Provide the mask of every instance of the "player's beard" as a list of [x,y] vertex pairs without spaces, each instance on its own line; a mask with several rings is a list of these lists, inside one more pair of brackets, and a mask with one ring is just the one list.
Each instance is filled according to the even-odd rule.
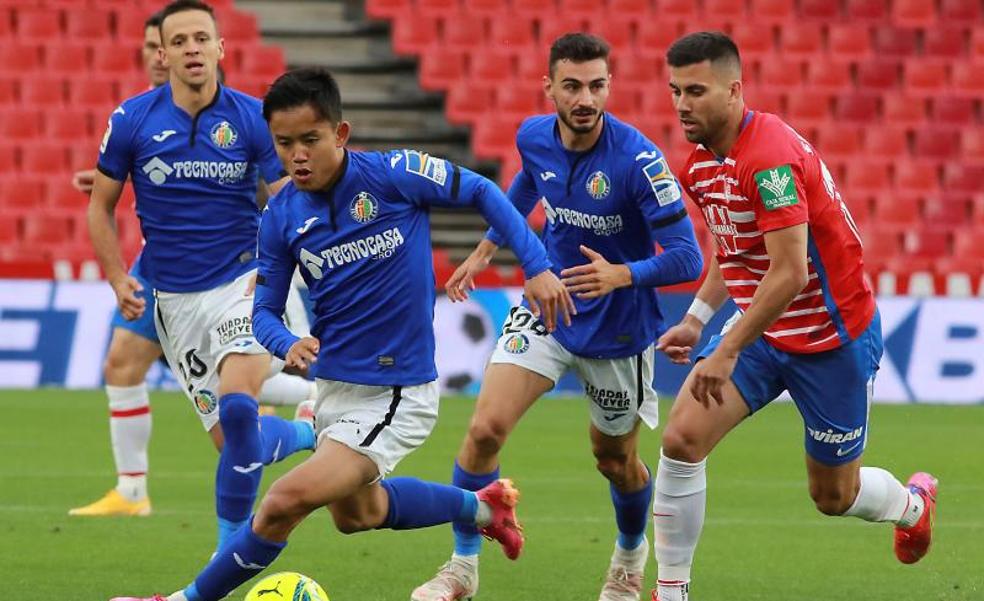
[[586,134],[592,132],[597,127],[601,117],[601,111],[595,111],[593,122],[588,126],[575,125],[572,118],[574,110],[566,114],[562,112],[558,113],[561,120],[568,128],[576,134]]
[[692,121],[698,124],[699,128],[696,132],[691,133],[685,132],[685,137],[692,143],[701,145],[710,148],[713,143],[720,135],[727,126],[728,120],[727,114],[723,113],[720,115],[709,115],[704,124],[691,118]]

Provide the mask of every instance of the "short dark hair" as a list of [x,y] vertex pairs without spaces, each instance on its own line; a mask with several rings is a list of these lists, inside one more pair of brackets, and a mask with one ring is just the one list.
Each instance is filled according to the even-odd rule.
[[174,0],[159,11],[156,15],[159,15],[159,20],[158,26],[160,30],[162,41],[164,41],[163,28],[163,23],[166,18],[177,13],[195,10],[208,13],[215,24],[217,30],[218,24],[213,8],[206,3],[199,0]]
[[702,62],[706,60],[715,63],[721,61],[732,62],[740,72],[741,64],[739,50],[731,38],[719,31],[702,31],[688,34],[675,41],[666,52],[667,62],[671,67],[681,67]]
[[164,11],[157,11],[149,16],[144,23],[144,29],[151,28],[160,28],[160,25],[163,20],[162,13]]
[[556,63],[561,60],[569,60],[576,63],[581,63],[597,59],[603,59],[608,62],[610,51],[610,47],[607,42],[600,37],[585,33],[568,33],[555,40],[551,46],[549,58],[549,72],[552,78]]
[[276,79],[267,92],[263,101],[263,116],[268,123],[274,112],[310,104],[319,116],[335,125],[342,121],[342,111],[340,91],[337,82],[328,70],[322,67],[303,67],[290,70]]

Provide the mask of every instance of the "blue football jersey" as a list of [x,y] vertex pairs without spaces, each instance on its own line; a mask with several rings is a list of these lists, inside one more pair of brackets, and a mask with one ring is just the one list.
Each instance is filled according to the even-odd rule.
[[253,318],[254,335],[269,350],[282,359],[298,339],[286,329],[281,318],[295,264],[309,287],[315,317],[311,333],[320,340],[320,353],[311,371],[319,378],[369,385],[408,386],[432,381],[437,378],[433,327],[435,286],[430,238],[429,206],[473,206],[496,228],[508,233],[507,240],[520,259],[529,278],[551,268],[544,247],[500,189],[486,179],[445,160],[412,150],[383,153],[346,151],[341,176],[327,192],[299,191],[291,181],[269,202],[261,221],[259,240],[259,268]]
[[125,101],[112,114],[100,148],[98,168],[104,175],[121,182],[131,177],[136,195],[136,210],[146,244],[142,256],[142,270],[155,289],[172,292],[192,292],[210,289],[232,280],[255,266],[256,239],[260,213],[256,203],[258,173],[268,182],[278,181],[285,174],[277,157],[258,99],[220,85],[214,99],[193,118],[173,102],[169,83]]
[[[579,153],[566,150],[560,141],[556,115],[534,116],[523,122],[516,137],[523,167],[510,188],[509,197],[525,216],[539,200],[547,217],[542,239],[556,271],[590,262],[579,249],[582,244],[598,252],[610,262],[629,265],[634,285],[595,299],[574,299],[578,312],[569,328],[558,328],[553,334],[560,344],[576,355],[600,359],[633,356],[648,347],[662,331],[663,321],[654,287],[695,280],[702,270],[702,257],[682,199],[681,189],[660,150],[639,131],[606,113],[600,138],[593,148]],[[486,236],[493,242],[502,246],[502,233],[493,227]],[[653,242],[658,242],[664,251],[656,256]]]

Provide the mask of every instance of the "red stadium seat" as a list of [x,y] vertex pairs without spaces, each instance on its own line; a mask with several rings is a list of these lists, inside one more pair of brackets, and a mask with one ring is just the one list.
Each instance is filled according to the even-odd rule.
[[789,22],[793,16],[794,10],[794,0],[749,0],[750,3],[749,8],[750,13],[756,21],[773,25]]
[[703,13],[705,17],[720,18],[732,22],[740,22],[746,20],[749,16],[746,12],[744,2],[732,0],[704,0],[703,7]]
[[452,11],[456,11],[459,6],[458,0],[416,0],[416,10],[420,13],[429,16],[440,16],[445,15]]
[[88,204],[89,199],[88,195],[82,193],[75,189],[67,178],[61,178],[63,179],[53,180],[48,184],[45,199],[45,204],[49,207],[81,214],[85,209]]
[[841,96],[837,99],[837,109],[836,114],[839,119],[855,122],[871,122],[878,116],[879,96],[871,94],[849,94]]
[[31,8],[23,7],[16,10],[17,36],[21,39],[27,41],[39,41],[43,42],[61,37],[62,33],[61,19],[62,15],[61,11],[42,8]]
[[892,20],[896,25],[910,27],[927,28],[935,23],[936,18],[935,3],[924,0],[893,0]]
[[535,82],[541,82],[543,77],[548,74],[548,55],[545,48],[539,47],[517,57],[518,63],[516,74],[517,80],[525,84]]
[[70,217],[44,214],[33,214],[24,216],[23,223],[23,240],[25,244],[56,245],[68,243],[72,241],[75,229],[74,219]]
[[955,257],[969,257],[984,260],[984,244],[980,244],[980,233],[971,229],[965,229],[954,232],[953,249]]
[[13,32],[11,9],[2,6],[3,2],[0,2],[0,37],[5,38],[10,37]]
[[976,120],[975,112],[974,100],[970,98],[943,97],[935,98],[932,102],[932,115],[938,123],[956,125],[960,126],[969,125]]
[[867,129],[865,132],[864,155],[883,158],[895,158],[909,155],[907,134],[905,129],[888,125]]
[[400,54],[419,54],[434,44],[438,37],[438,22],[437,18],[417,16],[406,16],[395,21],[393,25],[392,42],[394,51]]
[[980,128],[966,128],[961,130],[961,140],[960,155],[963,160],[984,163],[984,129]]
[[446,106],[446,112],[449,122],[456,124],[469,124],[487,114],[491,111],[495,101],[493,88],[476,86],[474,82],[462,82],[449,90]]
[[[610,17],[608,18],[596,18],[589,21],[589,28],[592,33],[601,37],[608,42],[617,55],[633,53],[633,19],[625,17]],[[592,0],[596,4],[596,0]]]
[[888,0],[847,0],[846,5],[846,10],[848,18],[853,22],[864,21],[875,23],[883,23],[888,15]]
[[984,28],[975,28],[973,31],[971,41],[971,52],[975,61],[980,62],[984,57]]
[[21,169],[24,173],[33,174],[44,174],[50,176],[62,172],[69,171],[68,157],[64,146],[60,144],[48,143],[39,140],[23,146],[21,154]]
[[21,82],[21,102],[26,106],[41,108],[60,107],[66,105],[65,81],[59,77],[46,77],[42,76],[26,78]]
[[16,210],[36,208],[42,204],[45,192],[45,177],[41,176],[18,176],[0,178],[0,198],[6,209],[11,208]]
[[913,256],[933,259],[949,255],[952,244],[949,229],[928,227],[908,231],[904,239],[904,250]]
[[653,12],[652,4],[650,0],[609,0],[609,10],[615,14],[632,15],[641,19],[645,18]]
[[953,90],[960,95],[966,97],[979,99],[984,98],[984,61],[977,63],[971,63],[960,61],[953,64],[952,69],[951,81]]
[[508,0],[465,0],[465,10],[472,14],[486,16],[492,16],[510,11],[510,6]]
[[793,22],[780,28],[780,44],[781,54],[786,58],[792,58],[813,59],[822,49],[822,30],[814,24],[804,24]]
[[12,143],[0,143],[0,174],[8,174],[17,172],[19,168],[18,161],[18,149],[21,147]]
[[18,95],[18,90],[20,79],[15,77],[11,77],[0,77],[0,107],[15,105],[19,104]]
[[490,35],[489,39],[491,44],[501,49],[516,53],[523,51],[534,44],[532,21],[511,15],[504,15],[492,20]]
[[497,89],[496,94],[495,112],[505,118],[518,122],[531,115],[541,112],[543,94],[541,90],[532,86],[502,86]]
[[698,4],[690,0],[660,0],[658,3],[658,9],[660,17],[657,21],[664,19],[698,19]]
[[129,74],[141,67],[139,64],[134,53],[120,52],[119,48],[115,46],[105,45],[94,45],[92,51],[92,66],[93,70],[100,74]]
[[801,86],[803,82],[803,61],[794,59],[776,58],[761,62],[758,81],[762,87],[790,92]]
[[226,40],[241,44],[259,41],[260,36],[258,24],[256,15],[250,12],[231,8],[216,10],[216,16],[223,36]]
[[651,93],[654,82],[660,81],[663,74],[663,62],[651,60],[632,53],[627,53],[614,58],[611,70],[614,78],[614,85],[619,89],[624,87],[641,88],[649,89]]
[[887,123],[900,126],[913,126],[920,125],[926,121],[927,107],[926,99],[916,98],[894,94],[888,94],[883,97],[883,118]]
[[961,58],[966,52],[965,36],[962,29],[954,27],[931,27],[924,32],[923,43],[923,52],[926,56],[949,60]]
[[112,38],[111,21],[111,11],[97,8],[91,8],[84,10],[69,10],[65,12],[67,35],[73,39],[106,40]]
[[542,23],[556,17],[560,11],[556,0],[541,0],[534,2],[514,1],[511,7],[511,13],[524,19],[535,20]]
[[906,93],[910,95],[925,98],[931,98],[939,95],[941,90],[947,85],[947,72],[946,65],[936,60],[920,60],[911,58],[903,63],[903,80]]
[[0,73],[33,73],[39,71],[41,64],[41,54],[39,45],[16,42],[0,39]]
[[474,130],[472,142],[473,154],[480,159],[498,159],[513,152],[515,148],[515,137],[519,122],[515,120],[493,117],[484,119],[477,124]]
[[823,157],[851,157],[857,154],[861,148],[861,137],[859,129],[844,127],[835,123],[824,124],[818,128],[816,147]]
[[857,84],[860,91],[880,93],[892,90],[898,86],[900,71],[900,65],[897,61],[885,60],[865,62],[858,65],[857,76]]
[[586,31],[585,21],[577,17],[562,15],[558,15],[555,17],[539,22],[538,45],[547,50],[553,42],[558,38],[568,33]]
[[977,165],[950,163],[945,165],[944,174],[944,187],[948,192],[961,193],[978,194],[984,192],[984,165]]
[[874,48],[877,55],[882,58],[904,58],[915,54],[918,43],[918,35],[916,30],[887,26],[875,28],[874,35]]
[[[860,61],[868,58],[871,54],[871,36],[869,26],[853,23],[851,24],[839,24],[831,25],[828,36],[828,47],[831,57],[842,61]],[[826,61],[815,61],[821,63]]]
[[675,22],[661,19],[648,20],[638,23],[637,40],[637,53],[651,60],[665,61],[665,54],[670,45],[677,40],[684,31],[683,22]]
[[89,145],[93,153],[99,144],[99,140],[95,140],[95,144],[91,144],[97,129],[100,137],[106,128],[111,109],[101,112],[100,119],[95,123],[96,129],[94,129],[88,111],[80,109],[66,109],[54,112],[46,113],[44,117],[44,133],[49,138]]
[[959,153],[959,132],[952,128],[931,128],[917,131],[915,135],[914,152],[916,157],[940,161],[957,158]]
[[890,174],[888,165],[882,162],[863,160],[858,159],[847,164],[847,188],[852,191],[865,191],[877,193],[890,189]]
[[443,47],[450,52],[471,52],[477,55],[481,53],[480,49],[487,46],[486,37],[486,25],[484,19],[474,17],[465,12],[449,14],[443,18],[443,32],[441,40]]
[[808,86],[829,93],[840,93],[852,87],[852,77],[849,63],[843,62],[819,60],[808,61],[807,68],[807,78]]
[[560,0],[559,10],[562,14],[573,15],[592,20],[604,17],[608,12],[603,3],[596,0]]
[[807,127],[813,127],[830,118],[830,98],[823,94],[814,94],[798,93],[787,96],[786,110],[787,116],[793,126],[799,129]]
[[12,249],[18,246],[20,235],[20,224],[18,219],[8,218],[0,220],[0,248],[8,248]]
[[105,78],[86,78],[69,82],[69,98],[73,106],[83,107],[87,106],[112,108],[121,100],[117,89],[115,79]]
[[[44,72],[50,75],[60,75],[68,77],[84,77],[89,70],[91,63],[90,56],[92,52],[91,45],[85,42],[69,41],[52,41],[45,45],[44,54]],[[132,62],[135,57],[133,53],[120,53],[118,47],[113,46],[111,51],[119,55],[124,55]]]
[[[471,55],[469,60],[468,73],[470,79],[489,84],[495,84],[511,80],[515,73],[513,56],[503,52],[485,51]],[[539,82],[539,78],[519,79],[523,84]],[[539,69],[541,75],[546,72],[545,59]]]
[[926,222],[932,224],[940,226],[958,227],[968,224],[972,216],[972,204],[970,196],[959,195],[947,195],[925,199],[924,212]]
[[124,44],[142,45],[145,32],[144,24],[150,13],[126,8],[120,8],[115,11],[115,18],[116,24],[115,31],[117,40]]
[[894,189],[912,193],[920,193],[925,196],[938,194],[940,187],[938,170],[935,166],[929,165],[922,161],[910,160],[901,160],[895,162],[893,166],[894,176]]
[[873,216],[877,223],[895,226],[906,229],[914,227],[921,223],[922,219],[921,212],[921,200],[918,195],[899,193],[883,193],[875,196]]
[[865,263],[874,262],[885,262],[897,256],[901,251],[901,235],[898,229],[893,226],[880,225],[876,223],[862,231],[863,251],[863,256]]
[[638,90],[626,87],[617,89],[613,89],[608,98],[605,110],[626,121],[635,121],[641,105]]
[[839,3],[826,0],[800,0],[799,5],[799,16],[807,19],[828,20],[833,20],[840,16],[840,10]]
[[775,89],[771,90],[759,87],[749,89],[747,87],[743,92],[746,106],[753,110],[780,115],[784,113],[784,95],[779,91]]
[[676,111],[673,102],[671,94],[667,91],[660,91],[650,94],[644,94],[642,98],[642,111],[647,118],[655,120],[665,124],[672,124],[679,130],[679,123]]
[[39,136],[41,131],[41,112],[34,109],[26,109],[15,108],[3,110],[0,114],[0,139],[25,140],[30,140]]
[[775,55],[775,44],[773,27],[757,19],[753,21],[742,21],[735,23],[731,33],[731,37],[739,48],[742,60],[753,59],[760,61],[766,57]]
[[433,91],[447,90],[457,82],[463,80],[465,73],[465,54],[442,51],[430,51],[421,56],[418,76],[421,87],[426,90]]
[[242,70],[255,78],[262,78],[272,81],[286,70],[286,62],[283,49],[279,46],[271,46],[255,44],[243,53],[241,66]]
[[411,14],[413,10],[413,4],[412,0],[366,0],[365,7],[367,16],[377,19],[389,18],[391,19],[399,15],[404,15]]
[[982,16],[982,8],[979,0],[940,0],[940,10],[939,17],[945,21],[950,21],[955,25],[965,25],[969,23],[979,23]]

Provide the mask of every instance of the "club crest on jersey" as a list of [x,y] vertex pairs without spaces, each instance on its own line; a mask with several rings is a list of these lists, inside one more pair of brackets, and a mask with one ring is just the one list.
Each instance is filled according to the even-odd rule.
[[197,392],[194,397],[195,408],[202,414],[206,415],[214,412],[217,406],[217,398],[215,394],[209,390],[204,389]]
[[668,167],[665,157],[661,157],[643,166],[643,171],[657,199],[659,206],[666,206],[681,199],[681,195],[674,176]]
[[526,352],[529,347],[529,339],[524,334],[516,333],[508,337],[505,341],[503,345],[505,351],[511,354],[521,354]]
[[210,136],[211,140],[218,148],[227,149],[233,146],[238,139],[238,135],[232,127],[226,120],[218,123],[211,129]]
[[611,184],[609,179],[603,171],[595,171],[588,179],[586,183],[586,190],[593,199],[600,200],[605,198],[611,193]]
[[378,202],[373,195],[365,191],[361,191],[353,199],[350,206],[350,214],[353,219],[360,223],[367,223],[372,221],[378,216]]

